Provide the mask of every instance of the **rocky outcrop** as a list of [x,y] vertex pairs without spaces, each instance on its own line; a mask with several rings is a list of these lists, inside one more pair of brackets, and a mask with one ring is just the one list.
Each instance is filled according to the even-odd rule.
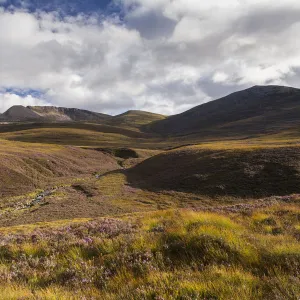
[[111,116],[105,114],[74,108],[57,107],[51,106],[28,106],[28,109],[37,114],[42,118],[47,121],[55,121],[59,122],[70,121],[83,121],[100,122],[110,118]]

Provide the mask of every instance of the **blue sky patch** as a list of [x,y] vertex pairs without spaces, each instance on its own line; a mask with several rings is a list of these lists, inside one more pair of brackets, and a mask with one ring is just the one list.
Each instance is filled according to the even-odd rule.
[[117,6],[113,4],[112,0],[75,0],[71,1],[65,0],[8,0],[4,3],[0,4],[0,6],[7,8],[11,6],[18,8],[25,8],[32,12],[39,10],[48,12],[53,11],[59,12],[65,15],[76,15],[79,13],[91,14],[92,13],[108,13],[117,12]]
[[14,94],[19,96],[23,98],[25,98],[27,96],[32,96],[34,98],[39,98],[39,99],[43,98],[44,94],[44,92],[40,90],[27,89],[13,88],[9,88],[5,89],[4,93]]

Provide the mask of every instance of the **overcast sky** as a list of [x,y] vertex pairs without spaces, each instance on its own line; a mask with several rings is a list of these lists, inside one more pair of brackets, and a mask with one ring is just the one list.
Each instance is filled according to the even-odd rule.
[[117,114],[130,109],[139,109],[166,114],[179,113],[199,104],[212,100],[227,94],[253,85],[276,84],[300,87],[300,0],[275,1],[271,0],[119,0],[111,2],[107,0],[0,0],[0,113],[15,104],[30,105],[50,105],[83,108],[106,113]]

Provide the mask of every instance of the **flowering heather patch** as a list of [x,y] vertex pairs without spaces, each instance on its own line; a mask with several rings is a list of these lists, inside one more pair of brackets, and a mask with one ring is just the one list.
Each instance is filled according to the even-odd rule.
[[297,236],[300,210],[296,204],[287,202],[283,207],[274,206],[260,207],[246,215],[225,211],[227,216],[214,212],[175,211],[171,210],[126,216],[118,219],[108,218],[81,223],[74,223],[56,228],[37,226],[32,232],[0,234],[0,295],[5,294],[8,299],[57,299],[59,294],[59,299],[269,299],[297,299],[300,295],[300,242]]
[[128,222],[116,219],[110,219],[106,218],[99,221],[95,221],[87,222],[83,224],[74,224],[56,229],[42,229],[42,230],[38,228],[29,234],[7,234],[9,235],[0,234],[0,245],[4,246],[12,244],[16,244],[20,245],[27,242],[31,242],[34,244],[40,242],[58,243],[65,242],[71,243],[74,242],[83,241],[87,243],[91,243],[93,239],[89,236],[99,236],[111,238],[123,234],[135,233],[136,229],[136,225],[132,224]]

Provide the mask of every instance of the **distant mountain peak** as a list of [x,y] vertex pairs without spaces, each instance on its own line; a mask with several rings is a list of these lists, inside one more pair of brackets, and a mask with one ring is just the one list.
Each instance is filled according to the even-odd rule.
[[[262,95],[274,93],[290,93],[299,92],[300,90],[296,88],[286,86],[270,85],[256,85],[247,89],[243,91],[248,91],[255,94]],[[241,92],[243,92],[242,90]]]
[[3,113],[3,117],[8,120],[11,121],[35,120],[40,119],[40,116],[28,108],[21,105],[14,105],[5,112]]
[[291,87],[271,85],[265,86],[256,85],[247,89],[233,93],[222,98],[199,105],[185,112],[155,123],[150,126],[154,132],[166,135],[180,135],[196,133],[201,133],[214,130],[215,134],[219,133],[221,127],[229,136],[232,132],[228,128],[232,128],[241,135],[246,135],[252,132],[266,131],[267,129],[274,130],[277,128],[289,127],[299,123],[300,109],[300,89]]
[[145,111],[141,110],[129,110],[127,111],[116,116],[116,117],[119,116],[135,115],[139,115],[141,116],[146,115],[159,116],[163,116],[163,115],[155,113]]

